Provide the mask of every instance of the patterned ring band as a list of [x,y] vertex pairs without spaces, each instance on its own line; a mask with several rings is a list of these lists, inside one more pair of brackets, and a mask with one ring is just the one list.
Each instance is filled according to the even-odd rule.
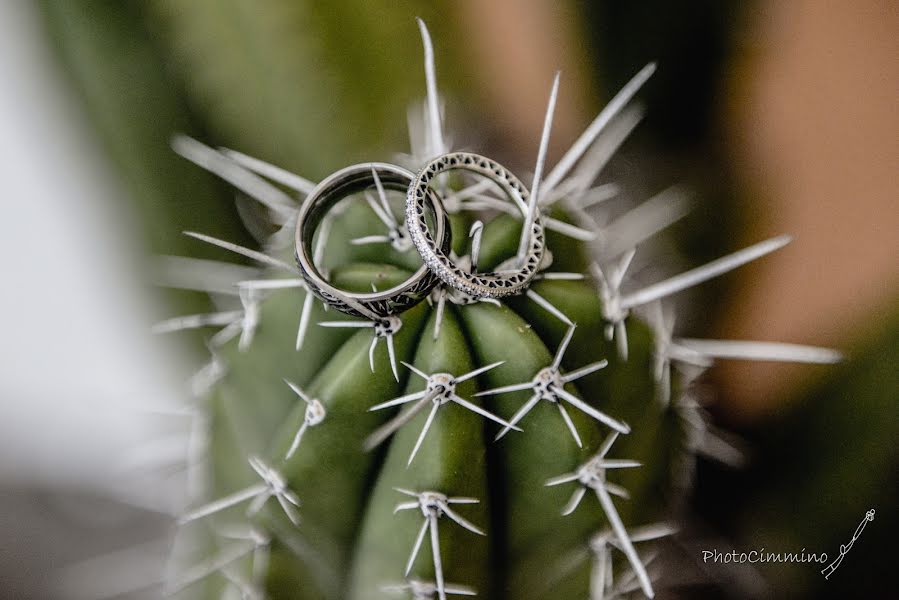
[[[401,167],[384,163],[363,163],[344,168],[327,177],[308,195],[300,209],[296,227],[295,257],[303,277],[314,294],[330,305],[345,313],[369,319],[384,318],[408,309],[425,299],[439,281],[424,263],[408,280],[392,288],[371,293],[350,292],[336,288],[323,277],[313,261],[313,240],[317,228],[326,214],[342,199],[375,185],[378,178],[385,189],[406,192],[414,177],[413,173]],[[428,207],[433,216],[436,230],[436,244],[445,252],[449,250],[451,237],[449,219],[436,193],[432,191],[428,194]]]
[[455,152],[438,157],[427,164],[417,175],[409,188],[406,201],[406,224],[413,242],[429,268],[446,284],[475,298],[498,298],[523,292],[537,272],[545,249],[545,239],[543,227],[539,214],[535,216],[530,232],[530,237],[522,263],[517,269],[497,272],[470,273],[458,267],[449,257],[445,249],[438,243],[440,238],[431,235],[426,220],[425,199],[431,192],[430,183],[439,173],[457,169],[466,170],[486,176],[496,183],[520,210],[526,222],[528,191],[520,181],[504,167],[491,159],[469,152]]

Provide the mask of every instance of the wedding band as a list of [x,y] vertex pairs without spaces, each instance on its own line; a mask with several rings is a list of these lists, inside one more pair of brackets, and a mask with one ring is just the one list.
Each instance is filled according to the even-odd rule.
[[[375,173],[385,189],[406,192],[414,177],[413,173],[401,167],[385,163],[362,163],[341,169],[325,179],[307,196],[299,211],[296,227],[295,258],[310,291],[330,305],[347,314],[369,319],[386,317],[406,310],[424,300],[439,281],[425,263],[404,282],[392,288],[370,293],[350,292],[336,288],[323,277],[313,260],[313,239],[317,228],[326,214],[342,199],[375,185]],[[427,195],[428,203],[423,198],[422,221],[426,220],[424,204],[433,216],[436,232],[434,244],[444,253],[449,251],[451,237],[449,219],[436,193],[431,189]]]
[[497,184],[519,209],[527,223],[527,200],[529,193],[523,184],[503,166],[488,158],[468,152],[453,152],[434,159],[421,169],[409,187],[406,202],[406,226],[415,245],[428,268],[447,285],[475,298],[500,298],[522,292],[537,273],[545,248],[545,237],[542,223],[538,214],[534,218],[524,259],[518,269],[499,272],[470,273],[460,268],[451,260],[445,247],[440,244],[440,231],[434,237],[429,230],[426,218],[426,199],[433,193],[430,184],[434,177],[443,172],[453,170],[467,170],[487,177]]

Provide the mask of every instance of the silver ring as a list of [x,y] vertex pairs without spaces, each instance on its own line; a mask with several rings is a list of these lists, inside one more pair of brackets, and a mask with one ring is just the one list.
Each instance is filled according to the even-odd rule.
[[535,216],[530,234],[530,239],[523,263],[519,269],[499,272],[470,273],[460,268],[450,259],[445,248],[438,244],[439,237],[435,238],[429,231],[426,219],[426,196],[431,193],[430,183],[437,174],[445,171],[459,169],[466,170],[486,176],[496,183],[522,212],[526,223],[528,190],[516,177],[500,164],[483,156],[466,152],[455,152],[433,159],[419,172],[409,187],[406,202],[406,225],[413,242],[429,268],[446,284],[475,298],[498,298],[522,292],[537,273],[545,248],[544,230],[539,214]]
[[[317,228],[325,215],[336,203],[350,195],[375,185],[374,171],[385,189],[406,192],[414,177],[413,173],[399,166],[383,163],[362,163],[339,170],[322,181],[306,198],[299,211],[296,227],[295,258],[310,291],[330,305],[347,314],[369,319],[382,318],[404,311],[424,300],[439,281],[424,263],[409,279],[391,289],[370,293],[360,293],[341,290],[330,284],[321,274],[314,262],[313,239]],[[449,250],[451,237],[449,219],[436,193],[432,191],[428,194],[429,210],[433,213],[436,232],[436,243],[445,252]]]

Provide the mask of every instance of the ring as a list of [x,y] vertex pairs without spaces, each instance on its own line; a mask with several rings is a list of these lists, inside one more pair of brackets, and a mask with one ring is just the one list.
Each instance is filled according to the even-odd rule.
[[[323,180],[306,198],[299,211],[296,227],[295,258],[310,291],[330,305],[347,314],[369,319],[383,318],[404,311],[424,300],[439,282],[429,268],[424,264],[404,282],[392,288],[371,293],[360,293],[341,290],[330,284],[322,275],[314,263],[313,239],[317,228],[326,214],[339,201],[354,193],[362,191],[376,183],[375,174],[385,189],[406,192],[414,177],[413,173],[399,166],[383,163],[362,163],[341,169]],[[445,252],[449,251],[451,237],[449,219],[436,193],[432,191],[428,195],[430,211],[434,217],[436,232],[436,244]]]
[[475,298],[498,298],[522,292],[537,273],[545,248],[544,230],[539,214],[534,217],[529,242],[522,266],[515,270],[498,272],[470,273],[460,268],[450,259],[445,248],[439,244],[439,230],[436,239],[429,231],[425,215],[425,199],[432,191],[429,185],[435,176],[441,172],[458,169],[466,170],[486,176],[496,183],[522,212],[526,222],[528,191],[522,183],[502,165],[488,158],[468,152],[455,152],[438,157],[427,164],[417,175],[409,187],[406,202],[406,224],[413,242],[427,265],[444,283]]

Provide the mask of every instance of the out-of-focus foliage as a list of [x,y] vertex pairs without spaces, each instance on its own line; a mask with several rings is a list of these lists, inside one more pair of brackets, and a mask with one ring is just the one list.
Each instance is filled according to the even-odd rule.
[[827,581],[819,572],[826,565],[806,564],[758,565],[762,571],[802,598],[884,597],[882,583],[891,580],[893,568],[889,559],[899,526],[894,508],[899,504],[899,460],[895,446],[899,435],[899,404],[895,395],[899,387],[899,313],[894,314],[871,336],[866,344],[849,353],[849,361],[831,370],[825,379],[813,385],[784,416],[766,423],[764,428],[746,434],[752,438],[755,455],[750,471],[730,474],[707,492],[706,502],[728,508],[712,508],[710,512],[727,521],[723,526],[744,538],[747,551],[763,548],[777,552],[827,552],[829,563],[838,557],[841,545],[849,544],[858,525],[869,509],[877,511],[836,571]]
[[153,40],[137,3],[105,1],[84,3],[59,0],[42,0],[43,14],[66,73],[80,96],[97,133],[118,170],[120,180],[134,205],[144,229],[146,247],[153,252],[213,256],[206,248],[200,250],[180,233],[184,229],[197,229],[239,241],[246,236],[238,222],[231,202],[221,201],[226,189],[210,175],[195,168],[172,152],[169,141],[173,131],[202,132],[202,123],[188,108],[180,83],[173,77],[166,60]]
[[[405,133],[406,110],[410,103],[423,97],[423,66],[414,15],[426,19],[435,36],[452,40],[452,21],[434,16],[446,14],[441,2],[317,2],[310,0],[200,0],[189,2],[174,0],[152,0],[150,14],[170,63],[184,80],[193,106],[204,115],[219,141],[312,178],[320,178],[343,165],[365,159],[386,158],[385,153],[407,148]],[[459,65],[450,52],[441,54],[440,68],[444,91],[452,92]]]

